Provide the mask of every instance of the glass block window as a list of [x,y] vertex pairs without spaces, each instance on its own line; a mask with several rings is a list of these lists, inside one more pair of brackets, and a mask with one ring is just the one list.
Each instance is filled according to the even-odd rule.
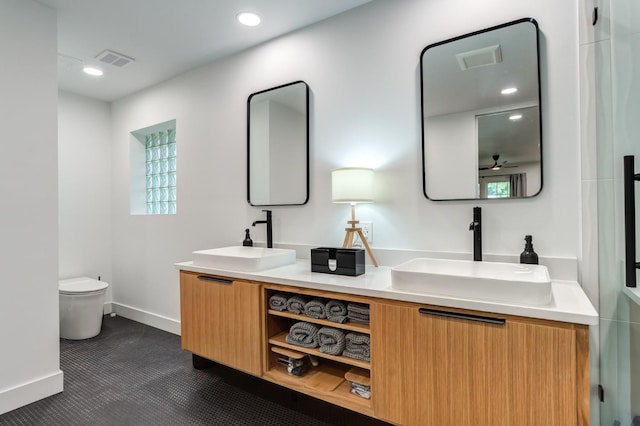
[[175,128],[171,128],[166,130],[150,133],[145,135],[145,146],[146,210],[146,214],[176,214],[176,136]]

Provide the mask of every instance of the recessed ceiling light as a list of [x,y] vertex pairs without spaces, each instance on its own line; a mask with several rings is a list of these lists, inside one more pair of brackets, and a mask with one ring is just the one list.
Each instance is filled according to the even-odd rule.
[[87,66],[86,65],[83,69],[83,71],[87,74],[94,76],[101,76],[103,75],[103,71],[99,69],[93,67]]
[[255,13],[251,12],[240,12],[237,16],[237,20],[242,24],[248,26],[256,26],[260,24],[261,20],[259,16]]
[[521,114],[512,114],[513,115],[509,116],[509,119],[515,121],[515,120],[519,120],[523,117],[522,116]]
[[501,93],[504,95],[512,94],[516,92],[517,92],[518,89],[514,87],[510,87],[502,90]]

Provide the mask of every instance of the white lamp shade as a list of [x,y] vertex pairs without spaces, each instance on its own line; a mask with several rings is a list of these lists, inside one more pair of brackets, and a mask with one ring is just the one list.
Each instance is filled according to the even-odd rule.
[[366,203],[373,202],[373,192],[374,170],[367,168],[340,168],[332,171],[332,201],[338,203]]

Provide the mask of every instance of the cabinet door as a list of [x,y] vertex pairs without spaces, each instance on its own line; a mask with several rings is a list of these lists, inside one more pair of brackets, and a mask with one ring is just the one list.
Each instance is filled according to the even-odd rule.
[[[511,384],[512,397],[511,408],[523,425],[589,425],[588,409],[589,392],[583,393],[580,384],[589,380],[588,365],[588,343],[586,352],[581,354],[582,343],[578,339],[577,329],[569,325],[564,326],[550,326],[529,321],[511,321],[509,329]],[[580,360],[587,362],[581,366]]]
[[559,425],[576,425],[579,406],[576,375],[576,334],[573,326],[511,317],[501,318],[497,315],[397,303],[393,304],[374,304],[371,315],[372,351],[372,398],[376,415],[388,421],[404,425]]
[[419,402],[416,407],[416,425],[421,418],[428,424],[489,425],[493,426],[523,424],[519,422],[513,423],[509,401],[511,388],[510,384],[509,357],[507,325],[500,320],[460,314],[460,318],[448,317],[449,312],[415,307],[417,363],[416,368],[416,394]]
[[371,352],[371,380],[372,400],[375,416],[386,421],[400,425],[418,424],[415,420],[417,416],[416,406],[418,402],[415,390],[417,386],[414,380],[417,361],[417,332],[415,328],[415,307],[405,304],[371,303],[370,308]]
[[261,375],[261,362],[260,351],[261,345],[260,320],[262,312],[260,301],[260,288],[259,284],[227,280],[193,273],[181,272],[180,276],[181,300],[181,333],[183,349],[234,368],[256,375]]

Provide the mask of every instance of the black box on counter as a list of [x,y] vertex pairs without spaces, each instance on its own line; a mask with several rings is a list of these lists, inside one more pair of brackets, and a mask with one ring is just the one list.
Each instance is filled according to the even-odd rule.
[[365,273],[365,252],[363,249],[318,247],[320,248],[311,249],[311,268],[312,272],[316,272],[352,276],[357,276]]

